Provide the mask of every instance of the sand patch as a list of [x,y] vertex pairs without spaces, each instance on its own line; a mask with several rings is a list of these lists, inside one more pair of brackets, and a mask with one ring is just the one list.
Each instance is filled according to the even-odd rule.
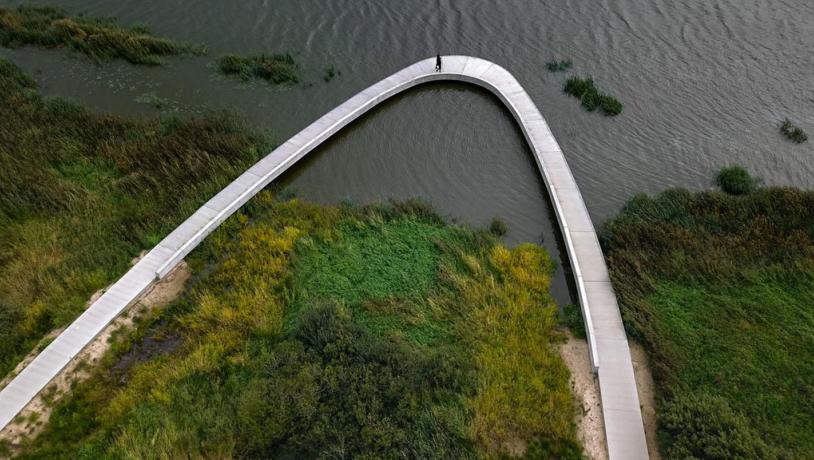
[[649,455],[652,460],[660,460],[661,458],[658,448],[656,432],[655,389],[655,385],[649,365],[649,360],[646,352],[643,346],[635,342],[629,341],[629,345],[633,364],[634,372],[641,409]]
[[570,381],[572,393],[577,401],[576,423],[577,427],[577,438],[584,448],[585,454],[591,460],[607,460],[608,458],[598,381],[591,368],[589,352],[586,340],[574,337],[570,332],[566,331],[567,340],[559,346],[559,352],[569,369],[571,374]]
[[[179,296],[190,276],[190,269],[183,260],[177,267],[162,280],[154,284],[136,301],[106,327],[78,354],[66,366],[20,413],[15,419],[0,431],[0,442],[7,442],[13,454],[17,453],[23,440],[35,438],[46,425],[57,402],[70,391],[73,384],[86,380],[95,366],[111,346],[111,336],[117,331],[124,332],[133,329],[135,318],[166,306]],[[41,349],[63,330],[54,330],[16,367],[14,372],[3,381],[3,385],[34,359]],[[87,305],[89,306],[105,292],[106,288],[94,293]]]

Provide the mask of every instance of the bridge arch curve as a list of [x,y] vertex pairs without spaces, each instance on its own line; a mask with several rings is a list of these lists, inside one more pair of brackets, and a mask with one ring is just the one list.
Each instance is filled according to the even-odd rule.
[[0,391],[0,428],[4,427],[103,329],[157,280],[165,276],[210,233],[252,197],[299,160],[333,135],[380,103],[417,85],[439,81],[459,81],[479,86],[496,95],[508,109],[519,126],[535,159],[555,212],[570,261],[584,319],[593,370],[598,376],[608,452],[611,459],[630,459],[647,458],[647,450],[631,358],[617,302],[594,228],[579,190],[560,148],[543,117],[530,97],[513,76],[501,66],[480,58],[465,56],[444,56],[442,70],[435,72],[435,58],[422,60],[395,73],[360,92],[318,119],[268,154],[217,194],[159,243],[96,301]]

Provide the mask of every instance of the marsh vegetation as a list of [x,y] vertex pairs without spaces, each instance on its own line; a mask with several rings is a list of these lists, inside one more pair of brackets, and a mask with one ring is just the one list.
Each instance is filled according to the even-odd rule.
[[292,55],[288,53],[263,54],[246,57],[232,54],[222,56],[218,61],[218,68],[225,75],[236,75],[245,81],[255,78],[263,79],[273,84],[296,83],[300,81],[300,70]]
[[598,108],[605,116],[615,116],[621,113],[624,105],[615,98],[609,95],[600,92],[590,77],[582,78],[574,76],[567,79],[564,86],[564,92],[569,95],[578,98],[585,109],[590,112],[596,111]]
[[797,144],[800,144],[806,141],[808,138],[807,134],[805,133],[803,129],[795,125],[787,118],[780,124],[780,132],[789,140]]
[[108,19],[69,15],[64,9],[52,7],[21,6],[15,9],[0,8],[0,45],[7,47],[16,47],[31,45],[43,48],[54,48],[65,47],[81,53],[96,61],[106,61],[119,58],[134,64],[157,65],[161,63],[160,57],[192,53],[200,51],[166,39],[154,37],[143,27],[123,27]]
[[658,390],[658,428],[666,458],[806,458],[814,449],[814,385],[814,308],[814,192],[782,187],[759,187],[743,168],[730,168],[719,174],[719,182],[727,191],[692,192],[680,189],[668,190],[655,197],[638,196],[628,202],[619,215],[603,226],[601,237],[628,334],[646,344]]
[[0,207],[0,331],[0,375],[5,375],[47,333],[70,322],[83,310],[91,294],[121,276],[141,250],[150,248],[198,207],[267,151],[267,141],[229,116],[218,114],[186,118],[140,119],[95,114],[69,101],[39,96],[35,83],[9,62],[0,60]]
[[[526,244],[507,250],[488,232],[447,225],[426,205],[414,201],[386,206],[326,208],[295,200],[279,201],[264,191],[208,239],[189,260],[198,277],[187,293],[134,339],[121,340],[92,378],[76,387],[72,396],[58,407],[44,433],[27,447],[21,458],[51,458],[57,456],[170,458],[179,457],[317,458],[329,456],[383,458],[401,456],[467,458],[518,456],[530,458],[579,458],[567,369],[557,352],[557,309],[547,290],[554,265],[541,247]],[[145,357],[129,367],[116,367],[120,356],[150,337],[179,339],[181,345],[172,353]]]

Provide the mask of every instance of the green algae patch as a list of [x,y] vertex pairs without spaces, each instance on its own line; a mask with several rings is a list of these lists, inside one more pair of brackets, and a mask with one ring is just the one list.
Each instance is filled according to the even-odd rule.
[[201,52],[189,46],[179,44],[167,39],[152,36],[142,27],[127,28],[115,24],[112,20],[79,16],[71,16],[63,9],[51,7],[21,6],[15,9],[0,8],[0,45],[7,47],[17,47],[29,45],[45,48],[68,48],[83,54],[95,61],[100,62],[115,59],[123,59],[133,64],[150,65],[160,65],[162,57]]
[[420,201],[362,207],[324,207],[297,200],[280,201],[263,191],[188,257],[196,279],[181,298],[143,328],[140,334],[179,337],[182,345],[170,354],[152,357],[115,375],[109,371],[123,351],[109,353],[101,367],[59,405],[42,435],[24,448],[22,459],[62,456],[163,458],[167,457],[318,458],[333,455],[356,458],[433,457],[470,458],[517,456],[529,458],[582,458],[576,439],[568,371],[558,353],[557,307],[548,293],[554,265],[542,247],[528,244],[508,249],[487,231],[447,225]]

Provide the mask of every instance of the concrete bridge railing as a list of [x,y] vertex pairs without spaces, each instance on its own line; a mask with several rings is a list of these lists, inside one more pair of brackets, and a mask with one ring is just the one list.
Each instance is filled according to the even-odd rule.
[[435,72],[435,59],[426,59],[397,72],[362,91],[314,122],[274,150],[217,194],[165,238],[98,299],[11,381],[0,392],[0,428],[5,427],[85,346],[154,282],[165,276],[210,233],[264,187],[328,138],[381,102],[414,86],[427,82],[457,80],[486,88],[502,101],[517,121],[534,156],[555,211],[574,275],[588,339],[592,368],[598,375],[608,451],[611,459],[640,459],[648,456],[631,358],[617,302],[593,225],[573,176],[559,147],[545,120],[528,94],[509,72],[492,62],[468,56],[444,56],[442,72]]

